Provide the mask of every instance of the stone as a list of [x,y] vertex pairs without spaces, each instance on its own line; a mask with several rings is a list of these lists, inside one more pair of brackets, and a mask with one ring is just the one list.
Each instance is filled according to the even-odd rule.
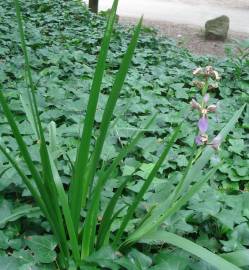
[[230,21],[228,16],[224,15],[221,16],[207,21],[205,25],[205,38],[209,40],[223,40],[223,41],[227,38],[229,27],[229,23]]

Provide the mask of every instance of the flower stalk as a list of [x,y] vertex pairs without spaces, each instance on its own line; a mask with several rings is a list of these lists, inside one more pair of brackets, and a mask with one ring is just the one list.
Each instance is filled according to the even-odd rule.
[[217,104],[208,105],[210,97],[208,90],[212,89],[218,86],[217,80],[220,80],[220,76],[218,72],[214,70],[212,66],[208,66],[204,68],[199,67],[193,71],[193,75],[201,79],[201,80],[194,81],[194,85],[195,85],[197,89],[201,90],[202,96],[200,103],[193,99],[190,104],[193,109],[199,111],[199,119],[197,124],[199,132],[195,139],[195,143],[199,146],[207,145],[211,145],[215,150],[218,150],[221,140],[221,138],[217,136],[210,144],[209,142],[209,138],[207,133],[209,125],[208,120],[208,114],[216,112],[217,108]]

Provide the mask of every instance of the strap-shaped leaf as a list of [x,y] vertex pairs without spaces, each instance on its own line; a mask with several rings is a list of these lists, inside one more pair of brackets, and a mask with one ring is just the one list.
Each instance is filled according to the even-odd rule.
[[[106,136],[116,103],[118,98],[127,74],[129,66],[135,50],[141,28],[142,23],[142,19],[141,19],[135,29],[132,39],[124,56],[119,70],[117,74],[110,94],[104,111],[100,127],[100,133],[98,138],[96,144],[90,163],[89,167],[89,171],[86,178],[83,183],[83,188],[82,192],[84,196],[82,197],[86,199],[87,192],[90,185],[91,187],[100,156],[102,151]],[[82,243],[82,257],[88,256],[93,247],[92,241],[91,234],[87,233],[84,233]],[[90,229],[90,226],[87,227]],[[84,207],[84,200],[83,205]]]
[[[19,0],[14,0],[18,25],[19,32],[20,34],[21,46],[24,54],[25,66],[25,72],[27,73],[28,81],[28,87],[26,92],[28,97],[28,101],[30,116],[32,118],[31,122],[34,126],[36,135],[40,137],[41,127],[41,123],[39,117],[38,108],[35,95],[35,88],[32,76],[27,48],[25,40],[25,35],[22,18],[21,13]],[[28,90],[30,89],[31,91]]]
[[249,266],[249,250],[247,249],[243,249],[245,250],[240,250],[225,254],[220,254],[221,257],[235,265],[239,267],[242,267]]
[[85,120],[84,121],[84,127],[74,167],[74,173],[72,182],[70,188],[70,207],[72,212],[72,216],[76,231],[78,231],[78,227],[80,219],[80,212],[83,204],[84,207],[87,194],[88,188],[87,182],[85,178],[87,166],[89,155],[90,144],[94,122],[95,115],[99,96],[103,77],[105,68],[105,64],[106,60],[111,36],[113,27],[115,21],[118,2],[118,0],[115,0],[113,4],[110,16],[108,20],[99,56],[98,61],[93,80],[90,93]]
[[54,214],[52,214],[52,219],[51,216],[51,209],[47,206],[51,204],[48,200],[46,204],[44,201],[44,197],[40,196],[40,195],[35,188],[32,183],[30,179],[28,179],[24,172],[22,170],[17,163],[1,145],[0,144],[0,149],[9,161],[11,164],[16,170],[19,175],[20,176],[32,195],[38,205],[48,220],[52,229],[53,232],[58,241],[62,251],[63,252],[62,244],[60,242],[61,237],[58,231],[57,226],[57,221],[54,217]]
[[[104,242],[105,237],[105,233],[109,230],[108,226],[110,226],[112,217],[114,211],[119,198],[122,193],[123,189],[125,188],[126,184],[129,179],[126,179],[128,180],[120,184],[120,185],[115,193],[115,194],[109,202],[107,206],[103,216],[98,234],[98,239],[97,244],[98,248],[100,248]],[[103,185],[105,184],[108,178],[111,173],[117,166],[122,159],[132,150],[139,140],[143,135],[145,130],[149,127],[154,120],[156,116],[155,114],[148,122],[142,130],[144,130],[136,133],[130,143],[125,147],[123,149],[120,153],[115,159],[107,171],[103,173],[103,174],[100,178],[98,184],[103,182],[102,186]],[[101,189],[101,185],[100,187],[96,186],[97,190],[95,191],[94,189],[94,193],[99,189]]]
[[56,167],[51,153],[49,153],[49,156],[53,177],[55,184],[58,196],[60,202],[66,225],[70,241],[72,251],[75,262],[80,263],[80,254],[78,246],[77,232],[74,230],[74,226],[68,201],[68,198],[63,186],[62,182],[57,169]]
[[114,195],[110,201],[104,213],[102,222],[101,223],[98,234],[97,247],[97,249],[101,248],[102,244],[103,246],[104,244],[107,239],[113,219],[113,213],[115,209],[115,207],[123,191],[127,184],[130,180],[130,178],[127,178],[118,188]]
[[118,245],[121,237],[127,225],[131,219],[138,205],[141,201],[142,200],[144,195],[150,186],[153,180],[169,152],[176,139],[181,127],[181,125],[175,129],[175,130],[169,141],[165,147],[161,155],[148,176],[140,190],[136,196],[133,202],[128,209],[126,214],[123,219],[119,229],[114,239],[113,245],[114,247]]
[[221,270],[241,270],[240,268],[224,259],[223,258],[196,244],[191,241],[184,238],[175,234],[164,231],[159,231],[152,233],[145,236],[139,241],[142,243],[148,243],[152,244],[154,240],[155,241],[164,242],[178,247],[187,251],[212,265],[218,269]]
[[190,188],[187,193],[174,203],[167,209],[163,208],[164,204],[160,205],[156,208],[154,210],[155,213],[152,212],[151,216],[132,234],[128,238],[122,245],[124,246],[136,241],[151,231],[155,230],[165,220],[181,209],[195,193],[197,193],[203,185],[205,183],[213,176],[216,171],[218,167],[217,167],[213,169],[201,179],[200,179],[192,186]]

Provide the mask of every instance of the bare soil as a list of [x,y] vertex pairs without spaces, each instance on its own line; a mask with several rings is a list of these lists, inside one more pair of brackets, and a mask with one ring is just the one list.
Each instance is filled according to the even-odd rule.
[[[249,33],[244,33],[229,31],[229,35],[228,39],[224,42],[220,41],[209,41],[205,40],[204,35],[204,29],[200,27],[194,25],[180,24],[165,21],[157,20],[151,20],[147,19],[144,21],[144,25],[153,28],[157,31],[159,35],[176,39],[180,45],[190,50],[192,53],[200,55],[213,55],[224,58],[225,54],[224,50],[226,45],[233,42],[233,40],[238,40],[249,39]],[[137,22],[137,18],[125,17],[120,17],[119,22],[125,25],[132,25]],[[219,1],[221,6],[224,1],[227,5],[229,2],[234,3],[234,0],[223,0],[223,1]],[[240,1],[235,1],[237,6],[240,4]],[[193,0],[181,0],[188,2],[195,1]],[[207,2],[218,2],[215,0],[210,0]],[[241,0],[241,4],[245,2]]]
[[[204,26],[206,21],[222,15],[227,15],[230,19],[230,30],[238,32],[249,33],[248,19],[249,17],[249,0],[119,0],[118,14],[122,17],[128,17],[137,18],[143,15],[146,20],[152,20],[170,22],[177,24],[192,25],[202,27]],[[106,10],[112,6],[113,0],[99,0],[99,10]]]
[[249,2],[246,0],[198,0],[198,2],[195,0],[181,0],[181,2],[189,4],[205,4],[209,5],[220,6],[234,8],[244,8],[247,6],[249,9]]

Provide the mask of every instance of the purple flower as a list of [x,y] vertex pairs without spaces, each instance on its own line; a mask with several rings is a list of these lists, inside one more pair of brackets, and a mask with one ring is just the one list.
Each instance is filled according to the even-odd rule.
[[208,93],[204,95],[203,99],[204,103],[206,103],[207,104],[209,100],[209,94]]
[[197,146],[198,144],[198,146],[203,144],[202,139],[200,135],[199,135],[195,137],[195,142]]
[[221,142],[222,139],[220,135],[219,135],[215,137],[211,143],[211,146],[216,150],[218,150],[220,146]]
[[195,137],[195,143],[199,146],[205,144],[209,143],[208,142],[208,135],[206,134],[199,134],[199,135]]
[[202,116],[199,120],[198,125],[198,127],[200,131],[202,134],[206,132],[208,129],[208,120],[206,116]]

